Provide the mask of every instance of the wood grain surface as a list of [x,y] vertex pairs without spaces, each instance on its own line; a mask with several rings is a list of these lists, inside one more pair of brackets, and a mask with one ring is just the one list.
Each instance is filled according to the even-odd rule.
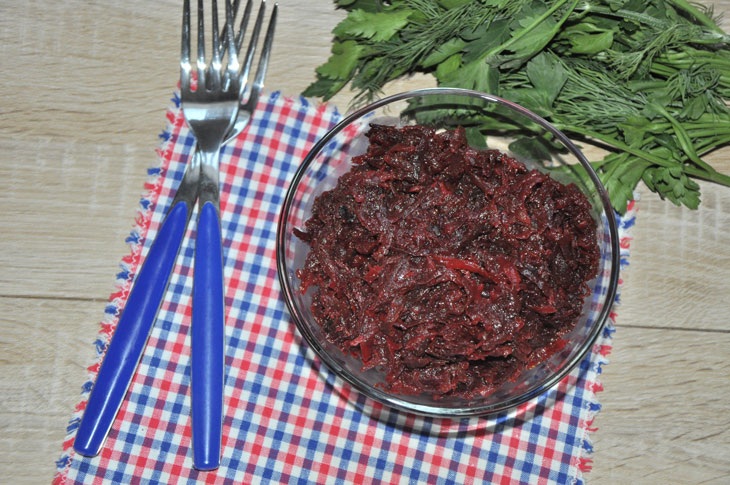
[[[0,478],[0,483],[48,483],[52,478],[67,424],[94,356],[93,344],[121,257],[129,251],[124,241],[132,225],[148,167],[156,165],[157,135],[164,125],[166,105],[178,78],[180,3],[172,0],[112,2],[107,0],[54,2],[6,0],[0,4],[0,154],[0,228]],[[703,203],[698,211],[676,208],[642,188],[629,268],[623,275],[624,287],[610,365],[604,368],[601,412],[596,422],[594,468],[587,476],[588,483],[730,483],[730,407],[727,397],[730,380],[730,275],[730,189],[702,183]],[[332,28],[342,16],[329,0],[280,0],[280,18],[267,87],[295,96],[313,80],[313,69],[328,57]],[[387,93],[433,85],[430,78],[416,77],[388,85]],[[730,174],[730,148],[712,155],[712,164]],[[722,26],[730,28],[730,1],[714,2],[715,14],[726,13]],[[343,92],[332,101],[344,111],[353,93]]]

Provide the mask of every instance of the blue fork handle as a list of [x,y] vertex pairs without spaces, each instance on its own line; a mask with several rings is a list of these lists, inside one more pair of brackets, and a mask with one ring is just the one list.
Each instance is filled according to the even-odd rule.
[[197,470],[213,470],[219,466],[221,453],[222,416],[223,408],[224,350],[224,310],[222,240],[219,213],[216,201],[203,202],[199,214],[195,250],[191,337],[191,363],[192,371],[191,380],[193,463]]
[[138,274],[103,360],[74,441],[74,448],[80,455],[93,456],[98,454],[114,421],[139,362],[166,290],[170,274],[183,239],[191,211],[188,202],[179,201],[171,207],[156,237]]

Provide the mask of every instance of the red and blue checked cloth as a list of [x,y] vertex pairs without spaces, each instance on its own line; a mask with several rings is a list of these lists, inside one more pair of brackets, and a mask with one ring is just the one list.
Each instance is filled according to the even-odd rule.
[[[595,394],[602,389],[598,380],[613,330],[610,324],[590,355],[554,389],[511,412],[494,417],[454,420],[427,418],[399,412],[369,400],[325,368],[298,334],[280,295],[275,262],[276,221],[288,182],[312,144],[341,118],[335,109],[272,93],[262,99],[247,130],[224,149],[221,161],[221,206],[226,288],[226,365],[222,465],[216,472],[198,472],[192,468],[190,412],[190,336],[193,246],[186,238],[172,276],[169,288],[133,382],[101,454],[93,459],[75,455],[71,447],[99,362],[89,367],[90,379],[83,388],[82,399],[70,421],[55,484],[86,483],[313,483],[418,483],[461,484],[489,482],[522,483],[579,483],[590,464],[592,420],[599,407]],[[100,361],[123,306],[134,275],[165,214],[194,145],[175,97],[167,115],[169,123],[159,150],[160,166],[150,170],[151,180],[143,197],[137,224],[129,238],[132,253],[122,261],[118,292],[112,295],[96,346]],[[622,265],[627,263],[629,237],[626,231],[633,223],[633,210],[619,222],[622,233]]]

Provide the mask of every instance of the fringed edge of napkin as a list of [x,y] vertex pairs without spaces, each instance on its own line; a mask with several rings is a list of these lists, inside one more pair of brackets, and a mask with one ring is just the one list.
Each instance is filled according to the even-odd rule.
[[182,116],[176,116],[173,106],[178,109],[180,102],[179,95],[175,93],[166,112],[167,122],[163,131],[159,134],[160,144],[156,150],[159,162],[158,166],[147,170],[148,175],[130,234],[124,239],[129,245],[130,249],[128,254],[122,258],[119,264],[121,271],[116,274],[115,286],[116,290],[109,296],[109,301],[104,310],[104,316],[100,323],[100,329],[96,339],[93,343],[96,352],[92,363],[87,369],[87,380],[82,386],[81,397],[66,428],[66,435],[62,447],[62,455],[56,462],[57,471],[53,480],[53,485],[62,485],[66,483],[67,474],[74,455],[73,444],[74,438],[107,347],[119,319],[119,311],[124,305],[132,285],[135,274],[139,267],[144,240],[149,229],[153,210],[161,192],[164,173],[172,158],[172,146],[174,129],[184,122]]
[[[115,286],[116,290],[109,296],[109,301],[104,310],[104,316],[100,323],[100,329],[94,342],[95,352],[92,363],[87,369],[87,380],[82,386],[80,399],[74,410],[66,428],[66,436],[62,445],[62,454],[56,462],[56,471],[52,485],[64,485],[74,454],[73,446],[74,438],[107,347],[118,321],[121,309],[125,304],[135,276],[140,264],[145,239],[150,226],[152,214],[161,193],[164,175],[172,160],[175,134],[185,122],[180,107],[179,93],[175,90],[166,111],[167,121],[163,130],[158,136],[160,143],[155,151],[158,156],[159,166],[147,169],[149,179],[145,182],[131,233],[124,239],[130,248],[129,253],[121,259],[120,266],[121,271],[116,274]],[[282,95],[280,91],[262,93],[263,100],[273,100],[282,96],[290,103],[298,102],[305,106],[313,106],[319,111],[331,111],[335,115],[340,116],[337,108],[331,104],[314,102],[303,97],[290,97]]]
[[[581,450],[579,454],[570,465],[576,471],[572,475],[574,484],[583,484],[585,475],[592,470],[594,448],[592,435],[599,430],[594,424],[595,419],[600,411],[602,406],[597,395],[604,390],[600,377],[603,370],[603,366],[609,363],[608,357],[612,349],[612,341],[617,317],[616,306],[620,305],[620,298],[623,281],[619,274],[619,284],[612,311],[611,311],[602,336],[595,345],[593,351],[596,356],[595,367],[591,369],[592,378],[588,383],[589,395],[587,399],[588,403],[588,412],[586,418],[579,422]],[[638,207],[636,203],[640,198],[638,193],[634,193],[634,200],[629,202],[626,214],[617,219],[619,228],[620,266],[621,273],[629,266],[629,257],[632,238],[630,228],[635,224]]]

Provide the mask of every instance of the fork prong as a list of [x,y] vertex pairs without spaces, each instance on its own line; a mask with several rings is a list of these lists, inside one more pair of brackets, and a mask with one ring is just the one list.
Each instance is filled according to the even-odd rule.
[[236,37],[236,49],[239,54],[243,42],[243,38],[249,21],[252,8],[252,0],[248,0],[244,10],[244,12],[240,22],[239,29],[238,33]]
[[247,51],[243,67],[239,77],[241,86],[244,87],[247,83],[253,59],[256,49],[265,11],[265,0],[262,0],[256,20],[254,25],[254,29]]
[[[229,48],[229,41],[228,43],[226,37],[228,34],[228,27],[229,23],[228,18],[226,15],[226,20],[221,31],[221,37],[225,39],[221,46],[221,58],[222,60]],[[236,15],[237,16],[240,3],[240,0],[235,0],[232,4],[232,18],[235,22]]]
[[180,77],[181,90],[190,90],[190,73],[191,69],[190,60],[190,4],[189,0],[184,0],[183,11],[182,37],[181,42],[181,57],[180,66],[181,70]]
[[221,64],[220,41],[218,29],[218,15],[217,0],[212,0],[211,4],[212,16],[212,61],[208,67],[208,73],[210,77],[208,88],[216,90],[220,89],[221,83]]
[[269,58],[272,48],[278,9],[278,4],[275,4],[270,18],[257,70],[255,79],[249,97],[249,102],[255,106],[264,83],[264,79],[267,71]]
[[228,52],[228,58],[227,75],[228,79],[233,79],[233,77],[237,75],[240,65],[239,65],[237,49],[236,50],[233,26],[234,26],[234,16],[235,14],[231,5],[230,0],[226,0],[226,12],[225,39],[227,40]]
[[198,45],[197,68],[198,77],[197,81],[198,85],[198,89],[206,89],[206,79],[205,72],[206,68],[205,53],[204,17],[204,9],[203,0],[198,0]]

